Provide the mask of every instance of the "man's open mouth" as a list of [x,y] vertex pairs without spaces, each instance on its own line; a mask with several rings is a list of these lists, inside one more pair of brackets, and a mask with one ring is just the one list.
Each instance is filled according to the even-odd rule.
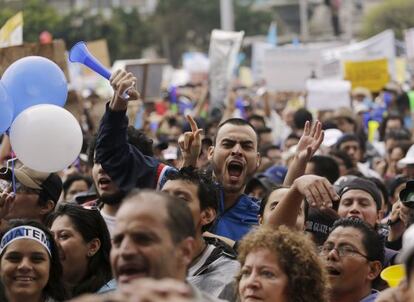
[[144,265],[134,265],[130,264],[132,265],[122,265],[118,270],[118,274],[119,280],[117,280],[121,283],[127,283],[132,280],[139,278],[148,276],[148,267]]
[[243,165],[243,164],[237,161],[231,161],[228,165],[228,172],[231,178],[237,179],[242,175],[244,166]]

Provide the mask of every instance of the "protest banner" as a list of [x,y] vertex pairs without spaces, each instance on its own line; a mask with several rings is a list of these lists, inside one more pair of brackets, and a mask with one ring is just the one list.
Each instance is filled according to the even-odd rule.
[[306,80],[316,75],[317,73],[320,54],[320,49],[285,48],[276,48],[266,50],[263,63],[263,75],[266,82],[267,89],[273,91],[303,91],[306,87]]
[[393,30],[387,30],[366,40],[348,45],[331,49],[323,50],[321,58],[321,62],[322,66],[331,66],[330,74],[341,74],[345,78],[345,69],[344,62],[349,61],[370,61],[383,59],[385,58],[388,62],[388,73],[392,79],[396,79],[395,57],[396,59],[395,44],[395,36]]
[[15,46],[23,44],[23,12],[19,12],[7,20],[5,24],[0,28],[0,48]]
[[396,79],[398,83],[403,84],[406,80],[408,78],[407,73],[407,62],[406,58],[402,57],[398,57],[395,62],[396,64]]
[[265,54],[267,50],[275,48],[275,46],[271,44],[264,42],[254,42],[252,45],[252,65],[251,63],[252,69],[253,77],[255,81],[259,81],[264,79],[263,70],[265,55]]
[[352,88],[359,87],[364,87],[374,92],[380,91],[390,80],[388,65],[388,60],[384,58],[384,59],[375,60],[367,61],[344,61],[344,78],[352,83]]
[[351,83],[347,81],[330,79],[322,80],[310,79],[306,81],[307,98],[306,103],[306,107],[311,110],[334,110],[341,107],[350,107],[351,105],[350,90],[351,92]]
[[241,44],[244,35],[244,31],[236,32],[217,30],[213,30],[211,36],[209,51],[210,71],[209,69],[210,91],[210,102],[213,107],[221,107],[224,103],[228,93],[229,84],[232,77],[233,71],[236,65],[236,60]]
[[410,29],[405,30],[404,35],[406,47],[406,52],[408,60],[409,59],[414,59],[414,28],[410,28]]

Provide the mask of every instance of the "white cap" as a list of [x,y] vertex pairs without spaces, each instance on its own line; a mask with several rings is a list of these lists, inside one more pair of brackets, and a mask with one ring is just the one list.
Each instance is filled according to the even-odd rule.
[[330,147],[334,145],[343,134],[343,133],[341,130],[333,128],[334,129],[328,129],[324,130],[324,138],[322,144],[325,147]]
[[398,165],[399,167],[403,167],[409,164],[414,164],[414,145],[412,145],[407,152],[405,157],[398,161]]
[[176,160],[178,157],[178,148],[175,146],[169,146],[168,148],[162,151],[162,153],[164,160]]
[[412,225],[404,232],[402,242],[402,248],[399,256],[399,260],[403,263],[405,263],[413,256],[414,252],[414,225]]

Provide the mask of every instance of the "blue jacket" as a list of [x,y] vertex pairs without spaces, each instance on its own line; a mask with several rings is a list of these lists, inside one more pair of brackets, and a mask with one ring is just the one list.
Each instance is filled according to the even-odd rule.
[[216,222],[211,231],[215,234],[229,238],[236,241],[240,240],[244,235],[250,231],[253,226],[258,225],[258,215],[260,207],[258,200],[243,194],[239,197],[237,201],[233,206],[226,210],[224,210],[224,195],[221,191],[221,196],[218,216]]

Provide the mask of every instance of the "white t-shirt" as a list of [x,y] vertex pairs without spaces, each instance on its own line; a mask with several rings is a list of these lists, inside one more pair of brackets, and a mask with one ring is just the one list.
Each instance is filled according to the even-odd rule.
[[115,216],[112,216],[105,213],[104,212],[102,209],[100,212],[107,226],[108,230],[110,234],[111,239],[112,238],[114,229],[115,227]]

